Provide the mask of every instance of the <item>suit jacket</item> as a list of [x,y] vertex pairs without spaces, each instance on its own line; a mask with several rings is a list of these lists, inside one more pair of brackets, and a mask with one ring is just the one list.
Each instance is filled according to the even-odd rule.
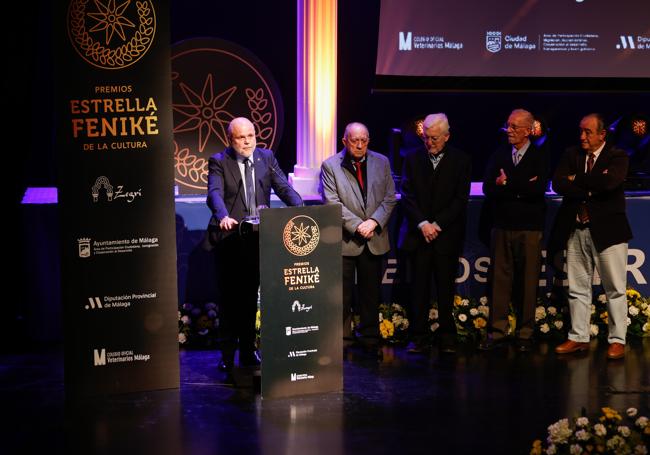
[[[208,228],[208,238],[213,246],[221,239],[233,233],[233,231],[224,232],[219,229],[219,223],[226,215],[239,221],[248,214],[245,198],[244,184],[237,161],[237,154],[230,146],[227,149],[210,157],[209,163],[207,203],[213,213]],[[289,206],[298,206],[303,204],[301,197],[288,183],[271,150],[257,148],[252,152],[255,180],[255,190],[256,206],[263,205],[270,207],[270,195],[272,187],[278,197]]]
[[[366,245],[374,255],[386,254],[390,248],[387,226],[392,211],[396,204],[395,188],[388,159],[381,154],[368,150],[366,157],[367,188],[365,205],[359,185],[355,176],[342,166],[346,152],[345,149],[324,161],[321,167],[321,193],[325,204],[334,204],[338,203],[342,205],[343,227],[342,252],[343,256],[356,256],[361,254]],[[356,233],[356,229],[361,223],[370,218],[374,219],[378,225],[372,238],[367,240]]]
[[446,146],[443,151],[444,155],[434,171],[427,149],[423,147],[409,152],[404,159],[401,183],[401,200],[405,217],[400,234],[399,246],[408,251],[427,245],[417,225],[423,221],[436,222],[442,230],[434,242],[435,252],[450,254],[460,253],[464,239],[467,204],[470,190],[471,168],[471,161],[465,153],[451,146]]
[[[577,147],[568,149],[560,160],[553,177],[553,189],[564,197],[555,220],[552,237],[552,251],[564,249],[567,241],[575,225],[579,206],[584,201],[587,205],[590,221],[590,232],[597,251],[601,251],[613,245],[626,242],[632,238],[632,232],[626,215],[625,200],[623,185],[628,169],[628,157],[625,151],[606,142],[590,174],[586,174],[585,167],[587,156],[585,151]],[[576,175],[573,181],[568,180],[568,175]]]
[[[510,230],[537,230],[542,231],[544,228],[546,211],[545,194],[548,185],[549,175],[549,163],[548,154],[542,149],[537,148],[531,143],[519,164],[515,166],[512,159],[512,148],[510,144],[500,148],[493,154],[488,164],[484,178],[483,191],[487,198],[492,210],[492,226]],[[502,168],[507,177],[507,185],[501,186],[496,184],[496,179],[500,174]]]

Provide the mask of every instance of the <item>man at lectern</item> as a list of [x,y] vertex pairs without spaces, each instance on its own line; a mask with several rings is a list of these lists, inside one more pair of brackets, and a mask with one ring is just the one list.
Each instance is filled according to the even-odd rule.
[[210,157],[209,163],[207,203],[213,213],[208,228],[208,238],[214,247],[217,269],[217,281],[220,292],[220,332],[222,359],[218,369],[229,373],[233,367],[235,350],[239,347],[239,366],[257,366],[260,362],[255,346],[255,320],[259,282],[259,238],[257,230],[249,227],[256,225],[258,218],[258,208],[262,206],[269,207],[271,187],[279,198],[289,206],[299,206],[303,204],[301,197],[288,183],[271,150],[257,148],[255,126],[246,118],[241,117],[231,120],[227,132],[230,147]]
[[378,308],[381,297],[382,257],[390,249],[387,225],[391,214],[396,204],[395,188],[388,159],[381,154],[368,150],[369,134],[367,127],[359,122],[347,124],[342,141],[345,146],[342,151],[324,161],[321,168],[321,191],[325,204],[342,204],[343,305],[342,309],[344,344],[349,345],[353,340],[351,325],[356,273],[360,325],[358,329],[361,345],[370,350],[377,348],[379,340]]

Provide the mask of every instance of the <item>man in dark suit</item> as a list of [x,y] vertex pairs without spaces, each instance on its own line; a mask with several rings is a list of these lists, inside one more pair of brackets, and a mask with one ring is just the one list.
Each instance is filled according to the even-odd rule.
[[343,229],[342,242],[343,268],[343,325],[344,343],[350,344],[352,340],[351,323],[351,313],[356,274],[358,289],[360,320],[359,332],[361,336],[360,341],[364,346],[371,349],[377,346],[379,339],[378,320],[382,271],[382,257],[390,249],[387,225],[396,202],[395,189],[388,159],[381,154],[368,150],[369,134],[367,127],[360,123],[351,123],[346,127],[342,141],[345,147],[342,151],[324,161],[321,168],[321,182],[323,201],[328,204],[342,204]]
[[[270,193],[272,188],[282,201],[291,206],[303,205],[301,197],[288,183],[271,150],[256,148],[255,127],[247,118],[234,118],[228,128],[229,148],[210,157],[209,164],[207,203],[212,212],[208,233],[215,250],[218,284],[221,292],[220,307],[220,324],[222,359],[218,369],[229,373],[233,367],[235,350],[239,344],[239,366],[258,366],[259,360],[255,347],[255,320],[259,282],[259,235],[245,219],[254,222],[260,206],[270,207]],[[243,225],[249,225],[249,233],[244,235]]]
[[606,141],[606,131],[603,117],[598,114],[589,114],[583,118],[580,124],[580,148],[570,148],[563,156],[554,174],[553,189],[564,197],[556,218],[553,235],[557,243],[566,246],[571,328],[566,342],[556,347],[556,353],[563,354],[589,349],[590,323],[594,266],[598,270],[607,299],[609,332],[607,357],[613,359],[624,358],[627,323],[626,275],[628,244],[632,234],[626,214],[623,184],[628,170],[628,157],[625,152]]
[[530,112],[517,108],[509,115],[506,131],[509,145],[500,148],[492,156],[487,167],[482,190],[487,197],[485,202],[491,207],[493,224],[491,234],[491,308],[489,329],[490,335],[480,342],[479,348],[486,350],[492,348],[497,342],[505,340],[509,330],[509,307],[511,303],[515,314],[515,339],[517,350],[524,352],[530,350],[535,321],[534,317],[541,264],[541,243],[546,214],[545,193],[548,183],[549,162],[547,154],[533,145],[529,139],[532,132],[534,117]]
[[470,189],[471,163],[468,155],[446,144],[450,137],[448,120],[445,114],[430,114],[424,120],[422,138],[425,146],[408,153],[404,158],[401,188],[402,202],[405,218],[400,237],[400,247],[411,255],[412,275],[411,328],[413,339],[408,352],[419,353],[427,351],[429,347],[425,343],[430,330],[428,322],[431,292],[432,274],[435,279],[441,351],[455,352],[456,330],[452,312],[456,279],[458,272],[458,261],[464,238],[467,203]]

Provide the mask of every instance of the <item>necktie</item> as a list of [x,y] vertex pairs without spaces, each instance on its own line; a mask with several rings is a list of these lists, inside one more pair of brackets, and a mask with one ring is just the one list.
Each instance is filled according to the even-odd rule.
[[515,166],[517,166],[519,162],[520,158],[518,151],[515,150],[513,153],[513,162]]
[[441,154],[430,154],[430,159],[434,168],[434,170],[436,169],[441,159]]
[[594,157],[593,153],[589,153],[588,155],[587,164],[587,171],[586,169],[587,174],[591,173],[594,163]]
[[356,176],[362,191],[364,188],[363,176],[362,169],[362,163],[359,161],[354,161],[353,164],[355,168],[356,172]]
[[252,172],[252,163],[249,157],[244,160],[245,170],[245,177],[246,199],[246,204],[248,209],[249,215],[254,215],[255,198],[254,191],[254,184]]
[[[589,216],[587,208],[586,203],[582,202],[579,207],[578,215],[580,222],[584,224],[589,222]],[[593,153],[589,153],[588,155],[586,173],[590,174],[593,168],[594,162],[594,157]]]

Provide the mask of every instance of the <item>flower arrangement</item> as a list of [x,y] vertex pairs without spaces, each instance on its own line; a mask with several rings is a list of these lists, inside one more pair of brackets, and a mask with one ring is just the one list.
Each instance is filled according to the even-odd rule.
[[627,334],[631,336],[646,337],[650,336],[650,298],[642,297],[639,292],[633,289],[627,289],[626,293],[628,306],[628,316],[629,320]]
[[[489,314],[488,299],[484,296],[477,301],[472,298],[466,298],[459,295],[455,295],[452,313],[455,320],[457,330],[457,334],[460,339],[471,339],[475,341],[479,339],[485,332],[487,328]],[[438,330],[439,326],[438,320],[439,316],[437,302],[433,302],[428,314],[428,322],[432,336]]]
[[212,302],[208,302],[203,304],[184,303],[178,313],[178,324],[179,328],[178,339],[180,345],[190,347],[212,347],[216,345],[217,337],[217,330],[219,326],[219,320],[217,316],[218,308],[216,304]]
[[477,301],[472,298],[466,298],[456,295],[454,299],[454,306],[452,312],[455,319],[457,329],[457,333],[460,338],[468,338],[474,340],[478,340],[484,335],[487,328],[487,324],[489,315],[488,299],[484,296]]
[[539,296],[537,300],[537,305],[535,309],[535,335],[542,339],[557,338],[564,338],[566,330],[565,323],[565,315],[566,305],[562,306],[554,293],[546,293],[546,300]]
[[530,455],[553,454],[632,454],[641,455],[648,454],[648,446],[650,442],[650,420],[644,416],[638,416],[638,411],[635,407],[627,409],[624,417],[614,409],[607,407],[603,407],[601,416],[593,421],[584,415],[580,417],[573,419],[572,423],[566,418],[559,420],[548,427],[548,436],[545,443],[540,440],[534,440]]
[[[650,298],[644,297],[635,289],[627,288],[626,295],[628,308],[627,327],[627,336],[638,337],[646,337],[650,336]],[[607,298],[606,295],[601,293],[595,297],[592,305],[591,326],[590,331],[592,337],[606,337],[608,333],[607,327],[608,323]]]
[[401,305],[394,303],[390,304],[382,303],[379,307],[379,329],[381,337],[389,343],[401,343],[406,341],[407,337],[407,330],[409,326],[409,321],[406,316],[406,312]]

